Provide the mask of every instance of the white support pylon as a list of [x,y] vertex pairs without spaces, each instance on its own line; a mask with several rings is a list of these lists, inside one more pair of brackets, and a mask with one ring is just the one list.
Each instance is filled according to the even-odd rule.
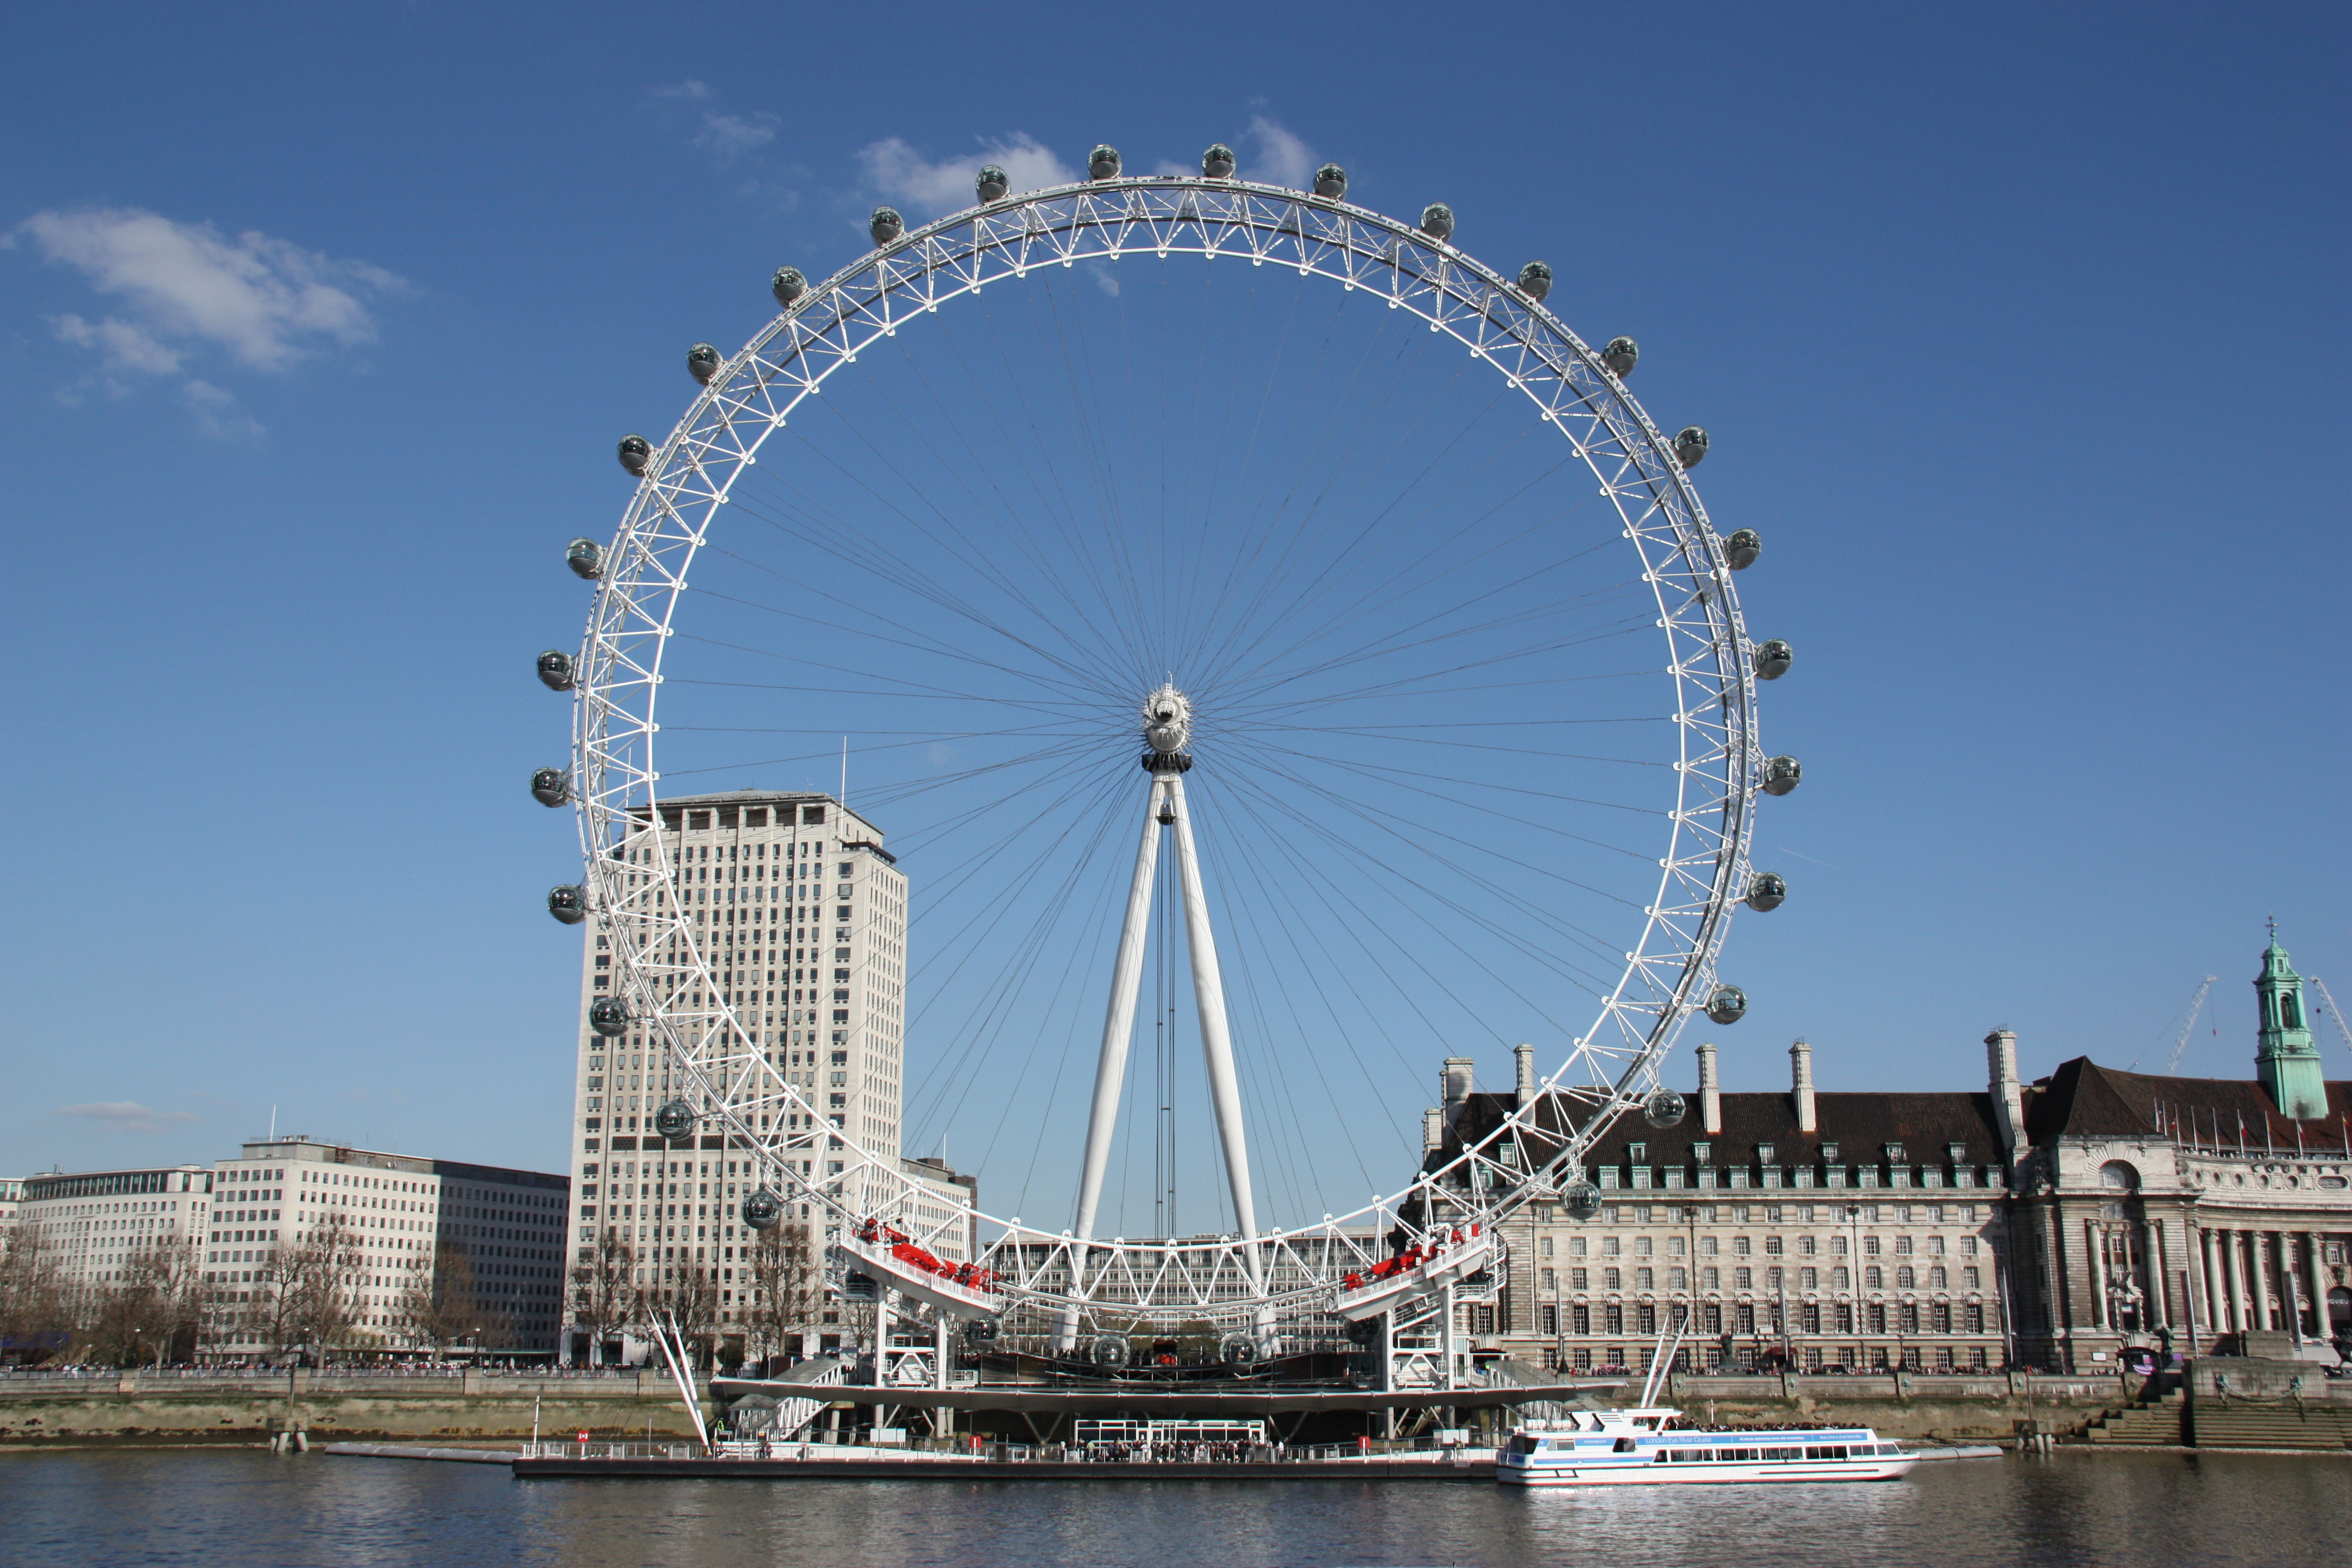
[[[1243,1115],[1215,945],[1182,786],[1191,711],[1184,695],[1170,684],[1149,695],[1143,707],[1151,782],[1113,975],[1089,1119],[1073,1236],[1071,1294],[1084,1295],[1085,1244],[1092,1240],[1108,1160],[1114,1139],[1132,1036],[1162,823],[1173,826],[1195,1000],[1222,1154],[1253,1290],[1263,1291],[1264,1283]],[[1078,1310],[1066,1307],[1056,1325],[1055,1349],[1066,1352],[1076,1342]]]

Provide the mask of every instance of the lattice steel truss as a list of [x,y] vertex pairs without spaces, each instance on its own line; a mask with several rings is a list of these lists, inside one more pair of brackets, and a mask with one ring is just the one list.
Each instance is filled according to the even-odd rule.
[[[1090,1241],[983,1215],[983,1251],[998,1275],[993,1299],[1025,1318],[1076,1309],[1110,1322],[1301,1321],[1331,1310],[1346,1276],[1390,1255],[1390,1237],[1425,1241],[1475,1223],[1483,1234],[1523,1203],[1553,1198],[1617,1117],[1642,1106],[1685,1017],[1706,1003],[1729,915],[1748,883],[1752,805],[1762,779],[1752,658],[1723,544],[1667,439],[1593,351],[1517,285],[1440,238],[1370,210],[1286,188],[1203,176],[1098,180],[994,201],[907,233],[813,287],[726,362],[656,451],[607,552],[577,667],[572,782],[593,918],[612,939],[617,994],[682,1066],[696,1110],[751,1157],[780,1194],[818,1205],[834,1226],[883,1216],[922,1243],[910,1179],[842,1132],[814,1138],[845,1173],[804,1182],[786,1158],[807,1154],[811,1135],[781,1131],[793,1111],[824,1128],[822,1109],[771,1066],[752,1028],[728,1005],[672,889],[658,820],[656,710],[667,639],[698,547],[724,518],[731,483],[758,459],[762,442],[864,348],[983,288],[1087,260],[1192,255],[1256,268],[1282,267],[1375,297],[1449,335],[1529,400],[1591,468],[1654,589],[1681,738],[1675,805],[1654,904],[1614,990],[1533,1102],[1446,1165],[1354,1213],[1261,1238],[1260,1268],[1248,1268],[1236,1237],[1201,1243]],[[651,868],[627,866],[614,852],[625,840],[655,852]],[[686,959],[663,956],[674,935]]]

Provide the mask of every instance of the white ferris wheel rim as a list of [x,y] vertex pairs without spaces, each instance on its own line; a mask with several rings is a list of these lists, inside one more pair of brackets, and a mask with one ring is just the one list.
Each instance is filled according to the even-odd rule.
[[[1091,180],[988,202],[907,232],[812,286],[723,363],[648,461],[603,565],[576,670],[572,786],[593,920],[612,934],[616,989],[635,1022],[662,1037],[690,1085],[688,1097],[760,1170],[761,1184],[848,1225],[885,1216],[926,1239],[907,1211],[915,1185],[775,1073],[722,994],[689,925],[616,869],[611,851],[659,798],[654,755],[662,658],[695,553],[768,436],[865,346],[989,284],[1083,260],[1185,255],[1281,266],[1377,295],[1453,337],[1533,401],[1590,468],[1643,558],[1676,689],[1676,798],[1655,897],[1616,984],[1537,1097],[1447,1163],[1350,1213],[1257,1238],[1273,1268],[1244,1268],[1240,1237],[1139,1242],[1085,1237],[974,1211],[997,1234],[981,1251],[1013,1262],[998,1284],[1004,1303],[1059,1309],[1107,1305],[1061,1288],[1069,1277],[1121,1278],[1185,1315],[1228,1321],[1283,1308],[1328,1304],[1341,1277],[1387,1255],[1383,1236],[1423,1237],[1552,1195],[1618,1117],[1640,1106],[1686,1018],[1708,995],[1729,916],[1749,881],[1754,799],[1763,777],[1752,656],[1724,548],[1669,441],[1595,353],[1533,296],[1442,238],[1343,200],[1231,178],[1151,176]],[[810,1137],[782,1132],[785,1109],[802,1111],[845,1159],[845,1175],[805,1182],[783,1154]],[[648,954],[684,925],[690,963],[654,965]],[[1539,1169],[1516,1163],[1528,1133],[1550,1152]],[[1545,1103],[1572,1105],[1580,1117],[1538,1124]],[[760,1076],[751,1094],[727,1087]]]

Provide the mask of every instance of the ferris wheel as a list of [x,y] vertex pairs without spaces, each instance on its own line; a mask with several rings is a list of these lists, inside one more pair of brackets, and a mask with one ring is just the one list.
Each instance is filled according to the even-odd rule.
[[[692,403],[664,440],[620,443],[636,489],[610,543],[575,540],[569,562],[595,589],[580,651],[542,655],[540,678],[574,698],[572,763],[533,777],[541,802],[574,806],[587,875],[551,894],[551,911],[610,941],[612,990],[590,1012],[598,1036],[641,1040],[675,1070],[651,1128],[719,1134],[746,1166],[740,1223],[756,1231],[806,1215],[849,1265],[948,1317],[1050,1335],[1055,1344],[1205,1321],[1248,1357],[1305,1324],[1389,1315],[1502,1262],[1496,1224],[1533,1201],[1594,1213],[1588,1154],[1618,1118],[1682,1119],[1660,1065],[1693,1014],[1729,1026],[1748,1005],[1717,964],[1734,908],[1774,909],[1787,885],[1749,860],[1758,799],[1794,789],[1801,770],[1759,742],[1757,688],[1790,668],[1789,645],[1748,635],[1733,581],[1762,551],[1754,530],[1717,533],[1691,483],[1706,432],[1664,434],[1626,388],[1640,352],[1629,337],[1593,350],[1549,309],[1550,267],[1498,273],[1457,247],[1446,205],[1406,223],[1349,202],[1337,164],[1302,191],[1245,181],[1220,144],[1193,174],[1132,176],[1098,147],[1084,181],[1024,194],[984,166],[972,208],[911,228],[889,207],[872,216],[873,249],[820,283],[784,267],[772,284],[780,310],[732,354],[694,344]],[[905,979],[904,1135],[982,1153],[977,1218],[929,1209],[897,1144],[843,1117],[779,1005],[777,932],[698,918],[663,803],[814,782],[845,807],[856,763],[859,820],[891,826],[912,893],[893,955]],[[1411,1101],[1428,1065],[1520,1041],[1538,1080],[1489,1131],[1449,1142]]]

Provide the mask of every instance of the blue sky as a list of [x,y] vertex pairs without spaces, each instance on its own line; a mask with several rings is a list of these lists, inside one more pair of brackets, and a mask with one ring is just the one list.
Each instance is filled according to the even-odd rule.
[[686,404],[685,344],[738,345],[768,317],[765,278],[784,260],[821,276],[856,257],[877,199],[927,214],[952,202],[985,149],[1065,168],[1107,140],[1139,169],[1228,140],[1263,171],[1336,157],[1363,204],[1399,215],[1449,201],[1464,247],[1507,268],[1539,254],[1563,266],[1551,306],[1586,338],[1640,337],[1639,393],[1664,426],[1705,423],[1716,442],[1700,485],[1719,524],[1764,529],[1769,558],[1741,584],[1753,626],[1797,644],[1799,668],[1766,692],[1767,741],[1806,759],[1805,787],[1769,813],[1760,847],[1798,888],[1782,910],[1738,922],[1725,965],[1755,1005],[1720,1041],[1732,1087],[1777,1087],[1802,1034],[1824,1089],[1979,1085],[1985,1029],[2009,1024],[2035,1073],[2077,1053],[2157,1068],[2199,978],[2221,976],[2182,1070],[2245,1071],[2255,955],[2273,912],[2300,967],[2351,988],[2345,779],[2346,16],[2324,6],[1562,8],[1469,20],[1377,5],[1108,19],[1099,10],[413,6],[53,9],[19,19],[0,72],[0,346],[13,569],[7,1063],[0,1171],[218,1158],[269,1125],[451,1157],[562,1167],[577,943],[537,907],[573,858],[570,825],[529,802],[520,780],[563,746],[564,713],[524,668],[537,648],[575,640],[585,600],[559,557],[572,534],[608,535],[628,496],[610,447],[623,429],[664,430]]

